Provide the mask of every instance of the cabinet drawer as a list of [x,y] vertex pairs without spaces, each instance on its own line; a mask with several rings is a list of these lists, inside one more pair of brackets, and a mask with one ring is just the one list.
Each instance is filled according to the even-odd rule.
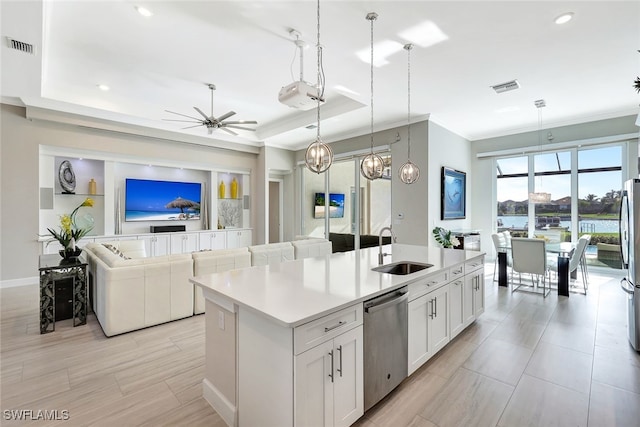
[[450,270],[450,280],[454,280],[457,278],[464,276],[465,272],[465,266],[466,265],[462,264],[461,265],[454,267],[453,266]]
[[483,267],[484,263],[482,257],[474,260],[468,261],[465,264],[465,274],[467,274]]
[[294,351],[296,355],[301,353],[339,335],[345,331],[362,324],[363,320],[363,305],[360,303],[328,315],[297,327],[294,330]]
[[412,283],[408,285],[409,290],[408,291],[409,297],[408,295],[409,302],[425,294],[434,290],[438,287],[448,282],[450,278],[450,273],[448,269],[447,270],[443,270],[436,274],[427,277],[419,281]]

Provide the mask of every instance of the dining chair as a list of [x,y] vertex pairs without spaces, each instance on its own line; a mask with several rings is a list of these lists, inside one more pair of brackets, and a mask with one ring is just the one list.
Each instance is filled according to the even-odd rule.
[[[519,238],[513,237],[511,241],[512,267],[511,274],[512,292],[519,290],[542,294],[545,298],[549,293],[550,289],[547,285],[547,276],[549,272],[547,265],[547,260],[545,242],[543,239],[528,238]],[[529,286],[522,283],[522,273],[526,273],[531,274],[533,290],[519,289],[523,286]],[[516,288],[513,279],[513,273],[519,273],[519,283]],[[540,284],[540,277],[542,277],[542,292],[538,291]],[[534,282],[534,275],[536,280]]]
[[[585,256],[586,248],[591,239],[591,235],[582,235],[579,239],[569,261],[569,275],[575,271],[576,271],[579,266],[581,269],[582,281],[584,293],[586,295],[588,287],[588,273],[586,267],[586,260]],[[553,256],[549,256],[547,262],[550,271],[558,272],[558,268],[557,257]]]
[[[497,281],[496,280],[496,272],[498,264],[498,252],[505,251],[510,245],[505,232],[501,232],[497,233],[494,233],[491,235],[494,246],[496,253],[494,264],[493,282]],[[512,263],[511,258],[507,250],[507,266],[511,267]],[[510,241],[510,234],[509,236],[508,236]]]

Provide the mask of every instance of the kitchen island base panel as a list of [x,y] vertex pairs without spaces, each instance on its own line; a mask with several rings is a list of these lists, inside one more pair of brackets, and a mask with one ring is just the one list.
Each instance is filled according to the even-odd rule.
[[210,381],[205,378],[202,383],[203,387],[203,397],[228,426],[237,426],[237,407],[227,400],[224,396]]

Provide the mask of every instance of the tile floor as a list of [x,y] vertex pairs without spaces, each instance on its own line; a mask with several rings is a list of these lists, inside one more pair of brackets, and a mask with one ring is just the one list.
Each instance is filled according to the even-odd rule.
[[[486,279],[486,311],[478,320],[359,420],[356,425],[362,427],[441,426],[640,426],[640,354],[631,350],[626,337],[626,298],[619,286],[619,277],[612,277],[610,270],[591,271],[591,282],[588,295],[572,294],[568,299],[552,294],[545,299],[540,296],[499,289],[488,273]],[[0,289],[0,425],[126,426],[135,425],[162,426],[224,426],[223,422],[202,398],[201,381],[204,371],[204,316],[198,316],[110,338],[105,337],[92,314],[86,326],[72,328],[70,321],[57,322],[55,333],[39,335],[37,285]],[[5,420],[6,409],[68,410],[69,421],[46,421],[18,422]],[[485,271],[492,272],[493,264],[488,264]]]

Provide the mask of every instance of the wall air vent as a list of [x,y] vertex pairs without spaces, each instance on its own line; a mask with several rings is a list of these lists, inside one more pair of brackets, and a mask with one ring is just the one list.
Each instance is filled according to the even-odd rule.
[[35,50],[35,46],[32,44],[16,40],[9,37],[6,37],[8,46],[9,48],[33,55],[35,55],[36,51]]
[[517,89],[520,87],[518,82],[517,80],[513,80],[508,82],[507,82],[492,86],[491,86],[496,92],[497,93],[501,93]]

